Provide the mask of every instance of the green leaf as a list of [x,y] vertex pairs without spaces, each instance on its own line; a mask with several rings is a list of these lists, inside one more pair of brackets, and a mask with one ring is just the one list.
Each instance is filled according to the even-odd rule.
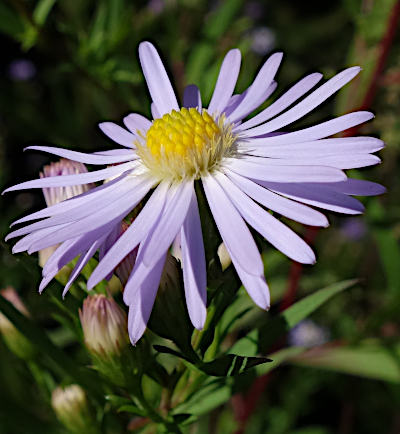
[[106,401],[110,402],[113,407],[120,407],[124,405],[129,405],[132,403],[131,399],[124,397],[112,394],[107,394],[109,395],[105,395],[105,397]]
[[201,371],[210,376],[223,377],[235,376],[240,374],[255,366],[272,361],[270,359],[263,357],[253,357],[241,356],[234,354],[227,354],[217,358],[209,362],[202,362],[194,352],[190,357],[168,347],[160,345],[154,345],[155,350],[161,353],[173,355],[189,363]]
[[224,377],[235,376],[240,374],[255,366],[273,361],[271,359],[263,357],[253,357],[241,356],[233,354],[227,354],[216,359],[210,362],[203,363],[197,367],[205,373],[212,376],[220,376]]
[[[232,377],[226,377],[212,380],[201,388],[198,392],[194,394],[184,403],[176,407],[174,410],[181,412],[187,412],[197,416],[209,413],[212,410],[228,401],[232,395],[232,388],[234,384]],[[255,367],[257,375],[262,375],[278,367],[283,363],[300,354],[306,350],[304,348],[296,347],[291,347],[276,352],[268,356],[273,360],[267,364],[262,364]]]
[[226,1],[219,3],[219,7],[215,11],[210,18],[205,29],[205,35],[211,40],[215,40],[221,37],[227,30],[234,17],[238,12],[241,6],[242,6],[243,0],[226,0]]
[[308,351],[291,359],[290,363],[298,365],[330,370],[368,378],[396,383],[400,383],[400,344],[393,347],[386,347],[377,343],[365,343],[354,347],[325,347],[315,348]]
[[203,387],[187,401],[177,406],[174,410],[174,412],[186,412],[196,416],[207,414],[214,409],[228,401],[232,395],[233,378],[227,377],[224,382],[214,380],[205,387]]
[[284,311],[281,316],[284,318],[289,329],[293,328],[297,324],[301,321],[306,318],[318,308],[335,295],[355,285],[358,281],[358,279],[351,279],[353,280],[348,280],[331,285],[312,294],[299,301]]
[[3,3],[0,3],[0,32],[5,33],[17,40],[20,40],[21,36],[24,32],[25,28],[24,22],[22,18],[10,8]]
[[196,364],[196,363],[198,359],[189,357],[185,355],[178,351],[172,349],[166,346],[160,345],[154,345],[153,348],[158,352],[164,354],[169,354],[179,358],[187,361],[191,363]]
[[148,416],[147,415],[146,411],[143,410],[131,404],[127,405],[125,405],[121,406],[118,410],[120,412],[126,412],[131,413],[144,417]]
[[37,4],[33,12],[33,20],[37,25],[42,26],[45,22],[48,16],[56,1],[57,0],[40,0]]
[[276,340],[278,338],[286,333],[297,324],[301,321],[306,318],[331,298],[335,295],[355,285],[358,281],[357,279],[353,279],[337,283],[320,290],[304,298],[291,306],[279,315],[267,321],[260,329],[259,345],[259,349],[262,353],[269,348]]
[[306,350],[302,347],[288,347],[290,348],[285,348],[274,353],[269,355],[272,360],[272,362],[267,365],[258,366],[256,369],[257,375],[264,375],[281,365],[281,364],[289,361],[293,358],[301,354]]

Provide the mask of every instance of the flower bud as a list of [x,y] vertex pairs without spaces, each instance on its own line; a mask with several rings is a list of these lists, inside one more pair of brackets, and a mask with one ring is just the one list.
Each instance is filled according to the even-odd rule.
[[[48,207],[81,194],[89,190],[94,187],[94,184],[80,184],[82,185],[77,185],[61,187],[51,187],[42,189],[45,200]],[[43,170],[40,174],[40,178],[69,175],[83,173],[87,173],[87,170],[84,164],[66,159],[60,159],[58,162],[54,162],[43,167]],[[59,245],[55,245],[39,251],[39,263],[42,268],[49,258]]]
[[[0,313],[0,331],[3,335],[5,343],[11,351],[19,357],[25,359],[31,359],[35,352],[34,348],[28,339],[16,329],[14,325],[9,321],[7,317]],[[29,314],[25,306],[22,302],[17,293],[12,287],[9,287],[0,291],[1,295],[11,303],[18,310],[24,315],[29,316]]]
[[221,265],[222,271],[225,271],[226,267],[227,269],[231,263],[231,258],[228,252],[224,243],[221,243],[218,248],[217,252]]
[[84,342],[91,355],[94,367],[96,369],[114,383],[118,385],[125,385],[133,371],[134,359],[134,349],[131,348],[127,329],[127,316],[125,312],[113,299],[97,293],[96,295],[87,297],[84,301],[82,309],[79,313],[84,336]]
[[82,309],[79,313],[84,335],[85,344],[90,352],[100,356],[107,355],[120,355],[123,350],[129,343],[129,339],[127,331],[127,315],[113,299],[100,294],[97,294],[93,296],[89,296],[84,300]]
[[54,390],[52,394],[51,403],[58,419],[70,432],[78,434],[86,433],[94,434],[99,432],[84,391],[79,385],[74,384],[63,388],[59,387]]

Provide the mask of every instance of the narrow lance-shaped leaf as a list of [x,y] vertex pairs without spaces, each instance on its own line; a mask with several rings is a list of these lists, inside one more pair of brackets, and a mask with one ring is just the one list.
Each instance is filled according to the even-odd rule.
[[288,332],[292,328],[310,315],[333,296],[353,286],[357,283],[357,279],[348,280],[331,285],[312,294],[304,298],[291,306],[279,315],[271,319],[266,321],[264,325],[260,328],[259,345],[259,351],[264,352],[281,336]]

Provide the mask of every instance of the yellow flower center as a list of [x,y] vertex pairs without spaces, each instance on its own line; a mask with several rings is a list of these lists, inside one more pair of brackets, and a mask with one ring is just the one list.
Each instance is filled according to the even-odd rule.
[[224,117],[220,117],[217,121],[203,109],[201,113],[195,108],[182,108],[179,112],[174,110],[160,118],[155,120],[143,138],[145,143],[136,142],[137,152],[143,162],[159,180],[166,179],[177,181],[192,177],[196,179],[215,168],[223,157],[232,152],[234,148],[235,137],[231,132],[231,126],[224,125]]

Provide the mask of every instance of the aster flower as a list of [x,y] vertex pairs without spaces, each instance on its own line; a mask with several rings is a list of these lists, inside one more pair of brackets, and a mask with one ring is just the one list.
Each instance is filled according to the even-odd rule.
[[327,99],[358,74],[360,67],[347,68],[311,92],[322,77],[320,73],[307,75],[254,117],[245,119],[270,96],[277,86],[274,78],[282,58],[282,53],[275,53],[265,62],[250,87],[240,94],[233,94],[240,68],[241,56],[237,48],[228,52],[222,64],[208,109],[203,108],[199,89],[192,84],[185,89],[182,108],[178,103],[164,66],[154,46],[147,41],[139,45],[139,58],[152,100],[152,121],[135,112],[124,118],[125,129],[111,122],[100,123],[100,127],[105,134],[122,147],[101,153],[87,154],[51,147],[33,146],[29,149],[43,151],[83,163],[109,166],[92,172],[24,182],[8,189],[13,190],[75,185],[113,179],[82,195],[24,217],[18,223],[41,219],[10,234],[8,238],[25,235],[13,248],[17,252],[26,250],[30,253],[57,243],[62,243],[49,261],[53,265],[45,272],[41,289],[67,260],[81,254],[79,261],[85,263],[111,234],[117,225],[151,192],[146,203],[128,229],[109,247],[88,281],[88,288],[92,288],[110,273],[131,252],[139,245],[136,262],[124,291],[124,301],[129,307],[128,327],[132,343],[136,343],[145,330],[158,288],[167,253],[174,240],[179,240],[181,250],[185,293],[189,315],[194,326],[199,329],[203,327],[206,315],[206,265],[200,220],[194,182],[200,181],[219,232],[235,268],[246,290],[259,307],[268,309],[270,302],[263,264],[258,249],[247,225],[251,226],[276,248],[295,261],[307,264],[315,263],[314,252],[302,239],[263,207],[306,225],[326,227],[329,223],[324,214],[309,206],[350,214],[363,212],[363,205],[350,195],[375,195],[384,192],[383,187],[371,182],[347,178],[342,169],[357,168],[377,164],[381,159],[370,154],[384,147],[382,141],[372,137],[328,138],[333,135],[372,119],[372,113],[360,111],[344,115],[313,126],[286,133],[281,130],[303,117]]

